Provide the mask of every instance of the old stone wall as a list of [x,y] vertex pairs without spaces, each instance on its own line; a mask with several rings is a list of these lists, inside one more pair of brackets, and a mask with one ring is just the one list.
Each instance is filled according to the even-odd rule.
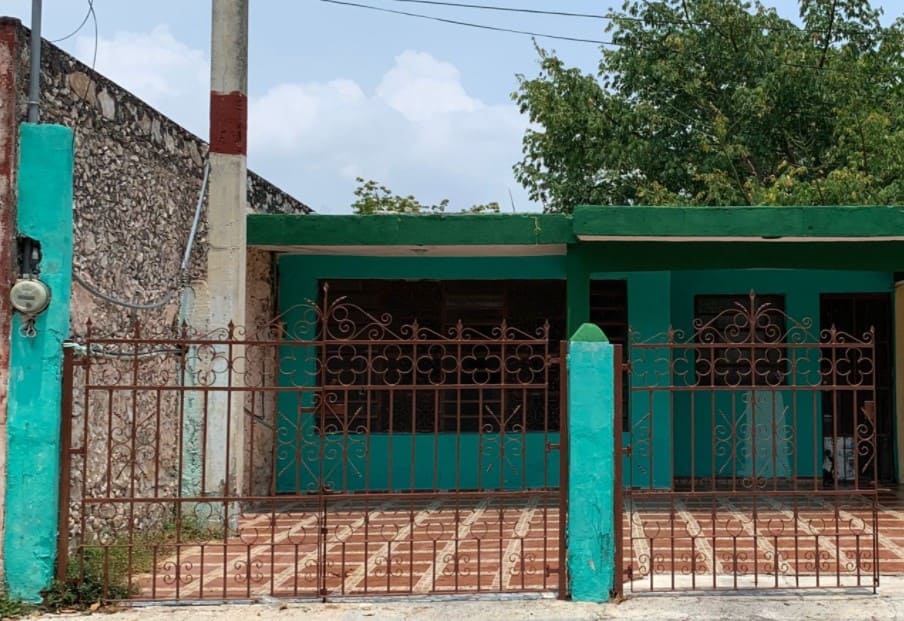
[[[187,244],[203,176],[208,144],[120,87],[45,40],[42,50],[41,122],[64,124],[75,129],[75,272],[81,278],[114,297],[143,304],[158,302],[169,294],[173,297],[158,309],[144,312],[143,320],[169,323],[176,317],[179,305],[180,265]],[[77,285],[72,307],[73,332],[80,335],[89,316],[96,329],[114,333],[125,329],[131,313],[89,294],[83,287]],[[306,213],[310,209],[254,173],[248,173],[248,202],[250,210],[266,213]],[[29,49],[29,30],[20,25],[18,63],[17,110],[20,123],[26,119]],[[206,268],[206,216],[204,212],[195,237],[186,280],[203,284]]]
[[[189,239],[206,163],[208,144],[108,79],[46,41],[42,45],[41,122],[69,125],[75,134],[74,229],[74,277],[108,296],[149,307],[133,310],[105,299],[78,282],[73,285],[70,332],[83,343],[87,335],[133,337],[137,319],[141,335],[172,338],[185,320],[197,334],[226,327],[201,325],[209,295],[206,288],[207,229],[205,197],[186,272],[179,270]],[[72,502],[71,535],[78,536],[84,524],[86,541],[106,541],[129,522],[138,529],[170,520],[177,508],[171,503],[143,503],[136,514],[122,514],[120,509],[82,518],[79,511],[82,489],[92,496],[176,498],[185,478],[184,429],[186,394],[140,390],[89,391],[86,403],[83,389],[88,373],[115,386],[179,386],[184,380],[186,354],[173,347],[141,347],[140,364],[133,364],[135,348],[100,345],[103,355],[90,351],[91,365],[76,372],[72,411],[74,447],[87,446],[86,454],[74,456],[70,471]],[[30,32],[15,19],[0,23],[10,38],[10,53],[0,55],[0,76],[13,75],[7,90],[16,97],[0,92],[0,111],[14,107],[6,126],[0,126],[0,148],[26,117]],[[250,451],[244,492],[269,490],[273,433],[262,431],[274,417],[275,400],[249,394],[246,404],[246,438],[258,444]],[[247,323],[264,325],[272,320],[276,309],[272,254],[253,250],[248,253]],[[250,171],[247,186],[249,210],[263,213],[308,213],[310,208]],[[277,371],[263,368],[270,356],[250,354],[247,369],[267,383],[277,381]],[[5,200],[0,209],[8,216],[14,207]],[[248,327],[249,336],[261,331]]]

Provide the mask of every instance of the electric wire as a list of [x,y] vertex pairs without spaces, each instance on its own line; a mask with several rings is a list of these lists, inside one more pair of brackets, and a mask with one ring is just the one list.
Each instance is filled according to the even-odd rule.
[[115,351],[98,344],[92,344],[90,348],[80,343],[72,341],[68,341],[63,344],[64,348],[73,350],[76,355],[82,356],[117,359],[143,359],[184,353],[184,349],[175,347],[153,349],[145,351],[137,351],[129,352]]
[[596,14],[561,11],[512,7],[455,2],[438,0],[392,0],[397,2],[452,7],[505,12],[568,17],[598,19],[609,19],[605,14]]
[[[638,17],[610,12],[606,14],[536,9],[520,7],[512,7],[456,2],[449,0],[390,0],[394,2],[462,8],[534,15],[543,15],[593,19],[629,21],[654,25],[685,25],[699,27],[711,27],[720,25],[710,21],[693,20],[677,18],[676,19]],[[771,25],[731,24],[749,30],[757,30],[795,32],[803,34],[821,34],[830,33],[855,34],[872,34],[863,29],[846,27],[824,28],[809,28],[797,26],[791,23],[781,25]]]
[[[455,25],[500,32],[525,35],[535,37],[594,44],[618,48],[631,46],[612,41],[584,38],[514,29],[445,18],[436,16],[397,10],[345,0],[319,0],[326,3],[430,20]],[[466,8],[478,8],[526,13],[539,12],[537,10],[453,2],[444,0],[392,0],[399,2],[414,2]],[[808,69],[821,72],[847,72],[844,68],[829,66],[819,66],[797,63],[781,62],[780,64],[799,69]],[[789,24],[789,28],[769,27],[754,27],[763,30],[785,30],[806,33],[829,32],[831,30],[806,30]],[[664,22],[684,25],[714,27],[719,25],[709,22],[698,22],[683,20],[663,20]],[[609,20],[622,19],[644,23],[650,21],[643,18],[619,15],[610,17],[594,15],[592,17],[602,17]],[[568,15],[587,17],[592,15],[575,13]],[[553,14],[563,14],[567,12],[553,12]],[[651,20],[654,26],[657,20]],[[877,39],[881,38],[873,35]]]
[[444,23],[492,31],[524,35],[542,38],[611,46],[617,45],[609,41],[553,34],[535,32],[450,19],[418,13],[403,11],[343,0],[319,0],[326,3],[366,9],[380,12],[424,19]]
[[88,5],[88,9],[78,27],[68,34],[62,37],[54,39],[50,39],[50,42],[57,43],[67,40],[78,34],[82,29],[90,18],[93,10],[93,0],[89,0]]
[[[92,18],[93,24],[94,35],[93,54],[91,66],[93,72],[95,69],[97,59],[99,42],[99,33],[98,22],[94,6],[94,0],[88,0],[89,8],[89,12]],[[90,79],[89,81],[89,88],[90,86]],[[87,91],[85,96],[87,97]]]
[[195,209],[194,217],[179,270],[177,286],[166,292],[160,300],[154,302],[142,303],[127,301],[102,291],[87,281],[73,270],[73,280],[93,295],[112,304],[135,310],[153,310],[162,307],[172,299],[180,288],[184,288],[187,274],[189,261],[200,218],[208,184],[210,168],[209,161],[205,165],[202,183]]

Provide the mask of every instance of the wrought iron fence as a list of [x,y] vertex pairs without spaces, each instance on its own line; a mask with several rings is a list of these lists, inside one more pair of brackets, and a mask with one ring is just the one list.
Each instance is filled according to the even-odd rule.
[[503,323],[484,331],[457,324],[444,331],[416,324],[395,325],[390,316],[370,314],[342,297],[331,301],[326,289],[320,302],[292,309],[276,321],[247,330],[233,325],[217,330],[196,330],[186,325],[149,333],[138,323],[128,335],[103,335],[91,322],[66,351],[60,577],[97,582],[107,599],[252,599],[263,595],[323,598],[342,595],[554,590],[560,583],[560,403],[560,355],[545,326],[530,334]]
[[875,340],[873,331],[855,337],[831,327],[816,332],[810,320],[795,320],[773,298],[751,295],[697,319],[690,333],[674,329],[645,339],[634,333],[629,344],[630,391],[629,405],[630,433],[623,434],[625,519],[623,541],[623,575],[632,590],[867,586],[874,589],[879,578],[877,499],[879,488],[876,459]]

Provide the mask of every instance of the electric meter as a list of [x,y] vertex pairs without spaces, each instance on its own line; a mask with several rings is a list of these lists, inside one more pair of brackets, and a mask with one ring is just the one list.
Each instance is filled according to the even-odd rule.
[[50,290],[48,286],[39,280],[33,279],[18,279],[10,291],[11,302],[15,310],[26,315],[33,316],[42,312],[48,307],[50,300]]

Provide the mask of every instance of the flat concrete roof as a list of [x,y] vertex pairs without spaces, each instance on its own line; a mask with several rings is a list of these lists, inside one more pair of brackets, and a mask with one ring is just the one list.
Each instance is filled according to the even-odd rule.
[[512,257],[566,255],[601,270],[658,270],[736,268],[869,270],[904,272],[904,207],[630,207],[578,206],[572,215],[549,214],[349,215],[276,215],[254,214],[248,216],[248,245],[276,252],[307,256],[438,257]]
[[732,241],[761,242],[904,242],[904,207],[630,207],[578,206],[572,215],[547,214],[349,215],[301,215],[249,214],[248,219],[248,245],[304,254],[396,254],[396,250],[420,249],[423,254],[435,253],[440,246],[444,255],[459,246],[461,256],[477,254],[564,254],[566,245],[578,242],[709,242]]

